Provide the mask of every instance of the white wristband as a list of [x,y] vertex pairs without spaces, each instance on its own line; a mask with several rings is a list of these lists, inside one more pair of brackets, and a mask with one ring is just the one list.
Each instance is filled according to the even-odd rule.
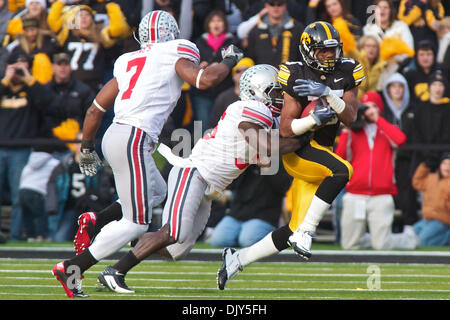
[[344,110],[346,106],[346,105],[345,101],[344,101],[333,93],[331,93],[326,96],[326,99],[330,106],[337,114],[341,114]]
[[93,104],[101,111],[105,113],[107,110],[106,110],[98,104],[98,103],[94,98]]
[[204,70],[205,69],[200,69],[197,76],[196,81],[196,86],[195,84],[196,88],[198,88],[199,90],[200,80],[201,76]]
[[296,135],[300,135],[312,129],[316,124],[315,120],[314,119],[310,114],[309,116],[299,119],[295,119],[291,122],[291,126],[292,132]]

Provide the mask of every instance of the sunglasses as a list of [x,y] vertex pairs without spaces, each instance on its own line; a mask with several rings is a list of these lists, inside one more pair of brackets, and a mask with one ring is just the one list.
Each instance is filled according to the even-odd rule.
[[285,2],[275,1],[270,1],[266,3],[270,6],[281,6],[285,5]]
[[241,73],[245,71],[246,70],[248,69],[246,68],[238,68],[238,70],[237,68],[235,72],[237,73]]

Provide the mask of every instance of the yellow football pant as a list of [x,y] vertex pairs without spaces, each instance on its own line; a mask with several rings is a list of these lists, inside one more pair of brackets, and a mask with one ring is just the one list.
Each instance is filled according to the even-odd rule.
[[314,139],[308,145],[295,152],[283,155],[283,163],[286,170],[294,179],[291,186],[292,198],[292,212],[289,227],[293,232],[301,225],[314,195],[326,202],[331,204],[334,199],[345,186],[352,175],[353,169],[350,163],[332,152],[332,148],[319,145]]

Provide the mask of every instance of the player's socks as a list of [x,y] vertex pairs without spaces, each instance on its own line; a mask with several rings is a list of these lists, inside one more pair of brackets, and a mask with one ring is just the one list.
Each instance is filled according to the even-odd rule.
[[134,254],[131,250],[128,253],[120,259],[113,267],[115,269],[119,272],[124,275],[131,269],[141,261]]
[[239,259],[242,267],[249,265],[249,264],[269,256],[279,253],[279,251],[275,245],[272,238],[272,233],[270,233],[262,239],[249,247],[238,250],[239,254]]
[[324,214],[330,206],[330,204],[326,202],[314,195],[310,205],[307,211],[304,219],[299,229],[304,232],[310,232],[314,233],[318,225],[322,219]]
[[107,224],[115,220],[119,220],[122,218],[122,214],[121,205],[119,202],[116,201],[110,205],[97,213],[96,214],[95,234],[98,234],[103,227]]
[[75,256],[69,260],[65,260],[64,262],[64,266],[66,270],[69,266],[73,265],[78,266],[81,275],[82,274],[92,266],[96,264],[98,262],[92,255],[89,250],[90,249],[87,249],[80,254]]

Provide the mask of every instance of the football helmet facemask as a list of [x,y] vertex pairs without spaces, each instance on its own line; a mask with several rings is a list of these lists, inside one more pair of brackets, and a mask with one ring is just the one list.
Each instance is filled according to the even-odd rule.
[[255,100],[264,103],[272,112],[277,117],[280,113],[284,102],[282,94],[282,89],[281,85],[278,81],[278,70],[273,66],[266,64],[261,64],[250,67],[249,69],[245,70],[240,79],[240,99],[244,101],[247,100]]
[[139,25],[139,42],[142,48],[147,44],[152,43],[158,43],[165,42],[177,39],[180,33],[179,30],[178,25],[175,19],[172,15],[165,11],[159,10],[155,10],[146,14],[142,19]]
[[[342,59],[342,43],[338,31],[330,23],[322,21],[318,21],[308,25],[305,29],[301,36],[299,49],[306,64],[315,69],[326,72],[332,72],[337,64]],[[333,48],[335,52],[334,57],[326,60],[319,60],[316,54],[318,49],[326,49],[329,48]]]

